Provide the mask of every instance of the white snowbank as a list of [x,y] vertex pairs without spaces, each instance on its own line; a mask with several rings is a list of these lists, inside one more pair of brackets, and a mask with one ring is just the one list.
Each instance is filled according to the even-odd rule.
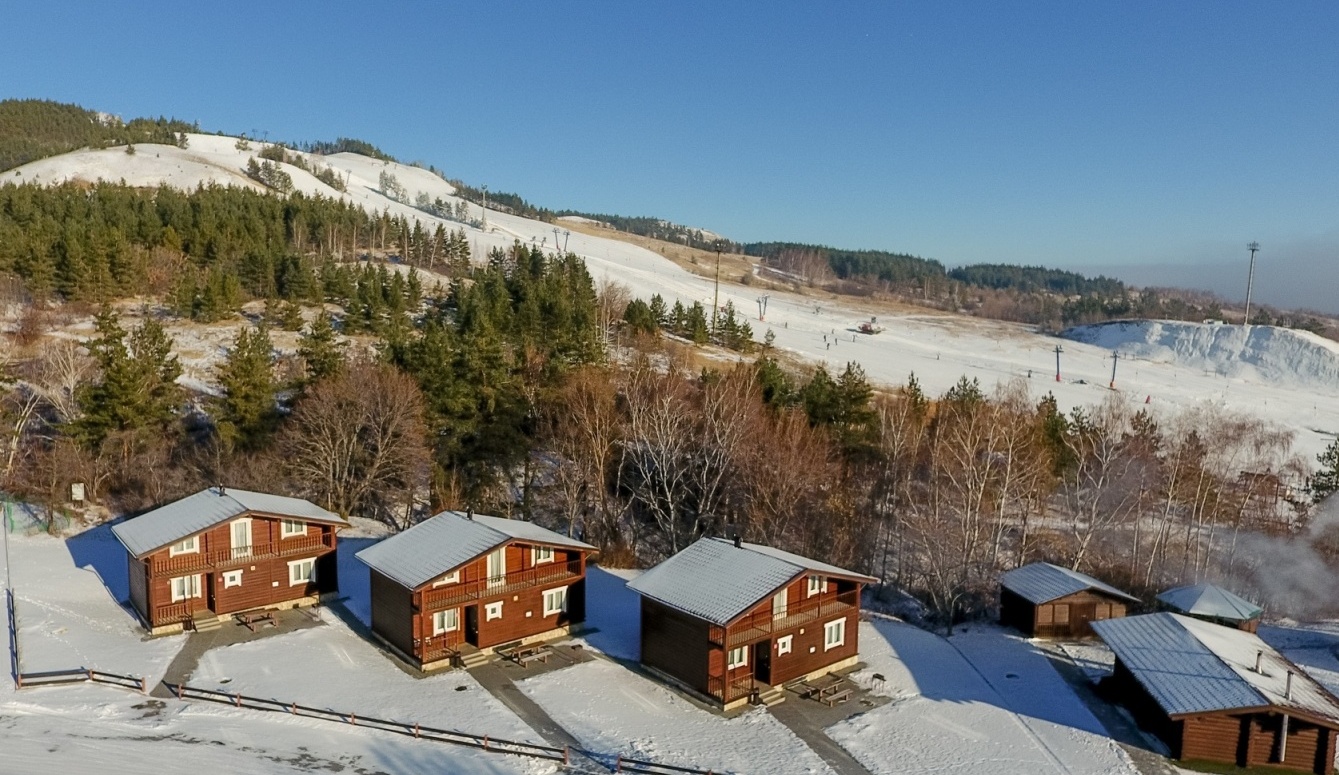
[[1316,389],[1331,393],[1339,391],[1339,344],[1309,332],[1269,326],[1248,326],[1170,321],[1119,321],[1067,329],[1062,336],[1117,351],[1123,356],[1154,362],[1181,365],[1242,380]]

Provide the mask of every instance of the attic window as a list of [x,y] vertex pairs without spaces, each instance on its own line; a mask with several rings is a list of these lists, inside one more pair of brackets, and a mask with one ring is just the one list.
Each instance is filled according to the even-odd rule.
[[281,523],[281,538],[288,538],[292,537],[305,536],[307,531],[307,526],[305,522],[298,520],[283,519]]
[[432,587],[439,587],[452,584],[457,584],[460,580],[460,570],[458,569],[443,576],[433,583]]
[[535,565],[554,562],[554,556],[552,547],[542,546],[537,546],[533,548],[533,562]]
[[171,546],[169,550],[169,556],[175,556],[183,554],[198,553],[199,551],[198,536],[191,536]]

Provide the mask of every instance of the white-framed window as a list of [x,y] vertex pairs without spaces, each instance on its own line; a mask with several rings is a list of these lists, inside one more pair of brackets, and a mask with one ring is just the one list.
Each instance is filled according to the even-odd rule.
[[298,520],[285,519],[281,521],[281,539],[294,537],[305,536],[307,532],[307,525],[304,521]]
[[568,588],[565,586],[543,592],[543,616],[546,617],[567,611],[567,592]]
[[240,586],[242,585],[242,570],[233,570],[222,573],[223,586],[225,589]]
[[777,639],[777,654],[782,655],[791,653],[793,648],[793,635],[786,635]]
[[433,635],[440,635],[447,632],[455,631],[459,629],[459,610],[454,608],[441,611],[435,612],[432,619],[433,625]]
[[288,568],[290,586],[310,583],[315,581],[314,557],[313,558],[287,562]]
[[749,646],[742,646],[733,648],[729,652],[727,662],[727,670],[747,666],[748,664],[748,658]]
[[536,565],[553,562],[554,558],[553,548],[545,546],[535,546],[533,549],[533,563]]
[[486,571],[489,587],[497,587],[505,584],[506,566],[505,546],[487,554],[486,565]]
[[772,597],[772,612],[774,619],[779,619],[785,617],[787,613],[788,599],[788,589],[784,588]]
[[434,582],[432,586],[437,587],[459,583],[460,579],[460,571],[458,569],[443,576]]
[[175,556],[184,554],[199,553],[199,540],[198,536],[192,536],[172,545],[169,549],[169,556]]
[[497,619],[501,619],[503,615],[503,601],[490,603],[485,605],[485,621],[491,621]]
[[807,596],[811,597],[827,590],[827,582],[824,577],[817,575],[811,575],[807,577]]
[[844,644],[845,627],[846,621],[844,618],[829,622],[824,625],[824,650],[826,651]]
[[194,575],[172,578],[170,583],[172,602],[178,602],[190,598],[201,598],[201,575]]
[[233,558],[250,557],[252,549],[252,520],[248,518],[239,518],[231,523],[230,533],[231,537],[231,553]]

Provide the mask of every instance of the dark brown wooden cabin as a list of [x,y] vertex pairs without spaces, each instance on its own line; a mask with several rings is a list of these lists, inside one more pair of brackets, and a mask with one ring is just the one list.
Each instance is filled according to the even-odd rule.
[[114,525],[113,532],[128,551],[130,602],[153,635],[213,626],[231,614],[260,609],[288,608],[314,604],[337,591],[336,530],[349,524],[344,519],[305,500],[216,486]]
[[446,511],[362,551],[355,556],[370,568],[372,629],[376,635],[406,659],[425,671],[457,665],[471,651],[490,653],[502,646],[527,644],[567,634],[585,619],[585,572],[587,557],[595,547],[524,521]]
[[1113,673],[1102,685],[1107,694],[1128,707],[1140,726],[1164,740],[1174,759],[1220,763],[1243,767],[1279,768],[1328,775],[1333,772],[1339,723],[1339,700],[1295,665],[1253,634],[1169,612],[1098,623],[1093,627],[1117,656]]
[[1139,603],[1138,599],[1089,575],[1047,563],[1034,563],[1005,573],[1001,578],[1000,622],[1031,637],[1044,638],[1084,638],[1093,636],[1091,622],[1125,617],[1129,603]]
[[861,586],[876,579],[768,547],[707,537],[699,541],[632,581],[628,586],[641,595],[641,662],[648,668],[696,694],[729,709],[749,701],[756,693],[851,666],[857,662]]

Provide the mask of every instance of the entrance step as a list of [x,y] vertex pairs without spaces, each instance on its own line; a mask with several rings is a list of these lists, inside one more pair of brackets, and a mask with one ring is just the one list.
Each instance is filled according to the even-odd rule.
[[785,693],[783,687],[773,687],[760,684],[756,687],[758,692],[756,704],[767,707],[771,707],[785,701]]
[[460,664],[466,669],[470,669],[481,666],[490,662],[492,658],[490,654],[481,651],[475,647],[467,644],[463,644],[458,651]]
[[200,609],[192,613],[191,621],[192,629],[197,632],[205,632],[220,629],[221,623],[217,615],[213,612],[207,609]]

